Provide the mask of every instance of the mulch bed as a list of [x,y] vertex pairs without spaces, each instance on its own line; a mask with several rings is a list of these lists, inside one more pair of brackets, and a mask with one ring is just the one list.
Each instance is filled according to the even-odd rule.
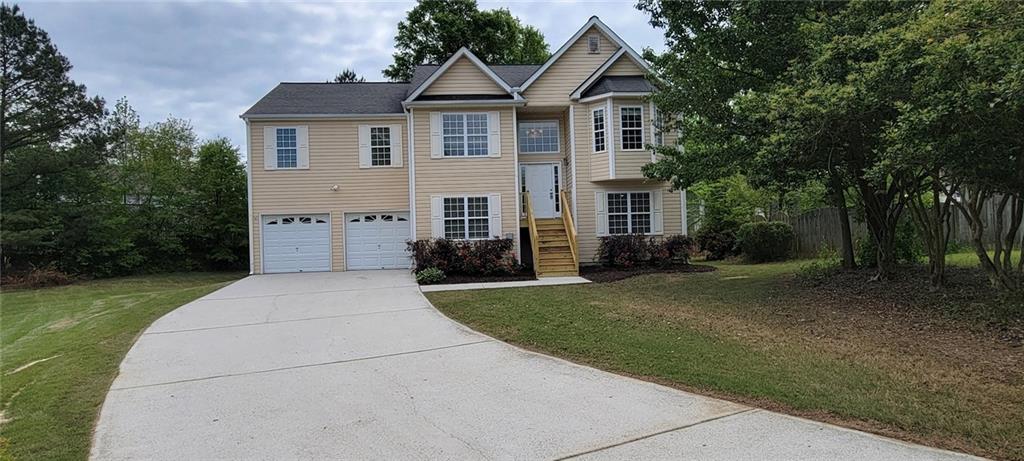
[[711,272],[717,269],[711,266],[687,264],[683,265],[664,267],[645,267],[623,268],[600,266],[580,266],[580,273],[581,276],[593,282],[603,283],[623,280],[638,275],[668,273],[696,273]]
[[445,280],[435,285],[446,285],[452,284],[475,283],[500,282],[516,281],[535,280],[536,278],[533,272],[522,272],[514,274],[477,276],[463,275],[448,275]]

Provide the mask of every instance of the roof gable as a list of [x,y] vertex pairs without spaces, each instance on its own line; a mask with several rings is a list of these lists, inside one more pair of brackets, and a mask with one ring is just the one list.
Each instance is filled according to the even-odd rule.
[[600,31],[607,39],[621,48],[632,57],[635,62],[639,63],[645,71],[649,70],[649,66],[644,62],[643,58],[596,16],[592,16],[589,21],[585,24],[528,79],[521,86],[520,91],[525,91],[535,82],[584,36],[589,31],[594,28]]
[[604,77],[621,76],[642,76],[646,75],[648,67],[643,60],[637,61],[633,56],[629,54],[625,48],[621,48],[610,57],[573,91],[570,98],[574,100],[578,99],[591,88],[595,86],[596,82]]
[[436,95],[483,94],[508,95],[507,91],[500,86],[472,63],[469,59],[463,57],[451,65],[444,73],[440,75],[422,91],[421,96]]
[[463,47],[449,58],[447,61],[438,68],[425,80],[416,87],[409,95],[405,102],[410,102],[422,94],[433,84],[446,74],[449,70],[463,59],[465,59],[479,70],[483,75],[489,79],[496,85],[506,94],[511,93],[511,88],[504,80],[499,77],[467,48]]

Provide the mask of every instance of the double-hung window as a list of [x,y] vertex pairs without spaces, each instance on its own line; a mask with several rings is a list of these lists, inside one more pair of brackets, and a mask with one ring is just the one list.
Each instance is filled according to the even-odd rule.
[[489,130],[487,113],[443,113],[442,118],[442,133],[443,155],[447,157],[472,156],[488,156],[488,136]]
[[631,234],[651,234],[652,213],[651,198],[651,192],[616,192],[607,194],[607,201],[608,233],[612,235]]
[[391,140],[391,132],[390,127],[384,126],[375,126],[370,128],[370,154],[371,166],[390,166],[392,163]]
[[606,130],[605,109],[601,108],[602,109],[593,109],[592,114],[593,148],[594,152],[604,152],[606,149]]
[[276,128],[276,155],[277,157],[276,168],[297,168],[298,164],[298,155],[297,132],[297,128]]
[[529,121],[529,122],[519,122],[518,133],[519,149],[520,153],[557,153],[560,151],[559,144],[559,121]]
[[642,150],[644,147],[643,130],[643,110],[641,106],[624,106],[620,108],[620,121],[621,143],[623,150]]
[[449,239],[486,239],[490,237],[489,200],[485,195],[480,197],[444,197],[443,202],[444,224],[444,238]]

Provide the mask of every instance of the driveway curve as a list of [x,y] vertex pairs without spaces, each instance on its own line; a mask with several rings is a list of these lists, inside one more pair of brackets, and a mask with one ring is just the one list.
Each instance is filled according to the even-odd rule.
[[949,460],[969,457],[738,405],[596,370],[507,345],[457,324],[433,309],[405,270],[251,276],[169,313],[147,329],[127,355],[105,401],[95,433],[91,455],[92,459],[719,459],[908,459]]

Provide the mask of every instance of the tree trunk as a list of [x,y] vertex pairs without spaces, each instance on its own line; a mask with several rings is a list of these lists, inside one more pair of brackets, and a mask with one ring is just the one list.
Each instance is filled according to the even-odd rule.
[[[993,287],[1006,290],[1020,289],[1022,275],[1020,270],[1014,270],[1011,260],[1012,252],[1020,226],[1020,221],[1024,211],[1024,199],[1018,195],[1003,195],[999,200],[995,210],[997,214],[994,231],[994,251],[990,258],[984,240],[985,220],[982,212],[989,200],[994,199],[995,194],[981,189],[965,190],[965,198],[954,202],[968,221],[971,231],[971,242],[981,266]],[[1011,211],[1011,220],[1016,220],[1005,225],[1003,217],[1008,207]]]
[[848,208],[846,202],[842,181],[835,172],[830,175],[830,187],[829,193],[834,206],[836,207],[839,213],[840,225],[842,241],[841,245],[842,267],[845,269],[853,269],[856,267],[849,214]]

